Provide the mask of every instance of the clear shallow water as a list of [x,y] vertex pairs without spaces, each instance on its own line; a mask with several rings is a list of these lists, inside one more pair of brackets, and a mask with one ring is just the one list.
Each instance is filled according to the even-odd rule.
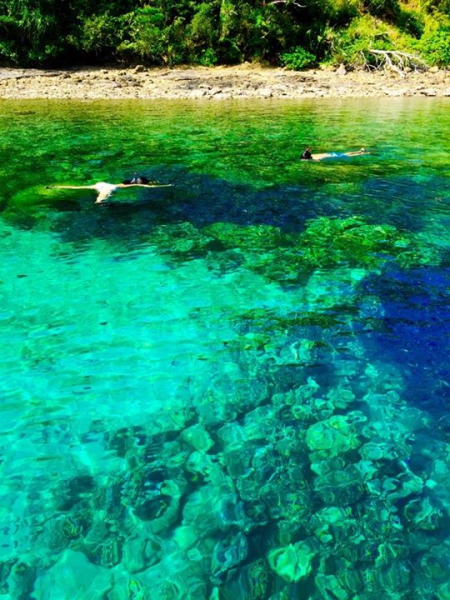
[[[449,598],[448,332],[449,112],[446,100],[403,100],[296,103],[101,103],[3,102],[0,118],[1,240],[0,290],[1,420],[0,599],[218,599]],[[45,190],[46,185],[121,181],[136,170],[175,188],[120,191],[107,206],[94,206],[92,192]],[[300,163],[298,156],[308,143],[318,152],[370,147],[370,156],[317,164]]]

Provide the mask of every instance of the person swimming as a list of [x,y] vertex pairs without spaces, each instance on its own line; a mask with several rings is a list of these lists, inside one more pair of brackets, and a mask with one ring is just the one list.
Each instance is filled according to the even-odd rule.
[[143,187],[147,188],[164,187],[171,187],[172,184],[141,183],[131,183],[131,179],[129,183],[124,183],[112,184],[105,182],[101,182],[91,185],[74,186],[68,185],[60,185],[46,186],[50,189],[78,189],[95,190],[97,193],[95,204],[99,204],[110,198],[113,193],[120,189],[131,187]]
[[305,150],[301,156],[301,160],[309,160],[318,161],[330,158],[350,157],[362,155],[370,153],[364,148],[359,149],[361,150],[348,152],[340,153],[320,153],[313,156],[311,152],[311,148],[308,146]]

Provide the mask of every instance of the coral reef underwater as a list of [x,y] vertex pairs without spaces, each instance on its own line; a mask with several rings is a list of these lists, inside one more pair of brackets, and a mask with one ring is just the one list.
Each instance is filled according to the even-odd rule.
[[[365,280],[395,262],[402,270],[438,264],[439,257],[411,234],[400,233],[394,226],[372,226],[360,218],[334,219],[320,217],[296,237],[269,226],[244,227],[220,223],[197,230],[190,225],[160,226],[151,242],[174,262],[201,254],[214,274],[223,274],[244,266],[284,286],[299,282],[299,303],[310,309],[290,314],[261,309],[234,316],[235,338],[224,349],[237,371],[221,374],[221,381],[211,381],[200,396],[185,402],[179,410],[159,411],[148,423],[106,431],[92,423],[90,430],[80,435],[44,422],[43,431],[72,445],[93,441],[109,460],[109,469],[101,473],[91,472],[81,459],[72,467],[79,476],[56,482],[45,493],[46,516],[37,510],[28,526],[28,542],[15,543],[13,522],[0,536],[10,555],[0,565],[0,599],[161,600],[450,600],[450,468],[447,424],[436,425],[434,415],[407,401],[408,387],[404,374],[384,356],[368,361],[358,333],[368,326],[374,327],[382,309],[378,296],[361,289]],[[26,503],[17,487],[15,514]],[[205,248],[220,248],[213,261]]]

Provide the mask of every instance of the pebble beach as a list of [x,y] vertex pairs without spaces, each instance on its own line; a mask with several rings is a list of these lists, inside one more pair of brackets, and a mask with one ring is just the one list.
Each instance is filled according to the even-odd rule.
[[450,97],[450,72],[435,67],[425,72],[413,71],[400,74],[394,71],[388,72],[348,71],[343,65],[333,69],[321,69],[298,72],[277,68],[268,68],[247,64],[229,67],[147,68],[141,64],[131,68],[74,68],[67,70],[48,70],[0,68],[0,99],[68,99],[87,100],[160,99],[198,99],[207,100],[258,99],[358,98],[371,97]]

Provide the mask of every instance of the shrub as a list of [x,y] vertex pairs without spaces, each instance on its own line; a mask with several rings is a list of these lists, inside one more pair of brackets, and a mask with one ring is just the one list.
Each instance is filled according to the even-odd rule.
[[212,48],[206,48],[202,53],[200,57],[199,62],[202,66],[209,67],[213,66],[217,64],[218,60],[217,56],[215,52]]
[[364,15],[366,16],[355,18],[347,29],[336,32],[333,42],[333,53],[332,60],[336,63],[343,63],[355,66],[365,64],[366,66],[369,61],[373,61],[373,66],[376,66],[376,60],[374,56],[370,56],[366,51],[370,49],[391,51],[396,50],[411,52],[414,48],[414,41],[409,35],[401,33],[398,29],[369,15]]
[[418,12],[414,10],[401,9],[397,20],[397,24],[400,29],[405,32],[416,38],[420,38],[424,31],[424,20],[422,15]]
[[95,15],[84,18],[76,37],[68,36],[68,40],[77,48],[89,53],[97,54],[111,48],[115,48],[119,42],[117,33],[119,28],[118,26],[119,20],[107,14]]
[[366,10],[371,14],[378,17],[386,18],[392,20],[397,16],[400,9],[399,5],[397,0],[363,0],[363,5]]
[[419,45],[419,49],[427,62],[431,65],[435,65],[441,67],[446,67],[450,65],[450,26],[445,26],[443,27],[439,27],[432,31],[427,32],[421,39]]
[[158,9],[151,7],[146,7],[141,9],[137,9],[134,13],[129,13],[121,17],[122,21],[128,23],[127,29],[128,29],[129,38],[121,43],[118,48],[120,53],[135,55],[142,59],[148,59],[155,62],[163,62],[163,57],[166,46],[163,31],[164,16]]
[[301,70],[310,67],[314,66],[316,62],[316,57],[310,53],[300,46],[298,46],[291,51],[293,52],[288,52],[281,55],[280,61],[283,66],[290,70]]

